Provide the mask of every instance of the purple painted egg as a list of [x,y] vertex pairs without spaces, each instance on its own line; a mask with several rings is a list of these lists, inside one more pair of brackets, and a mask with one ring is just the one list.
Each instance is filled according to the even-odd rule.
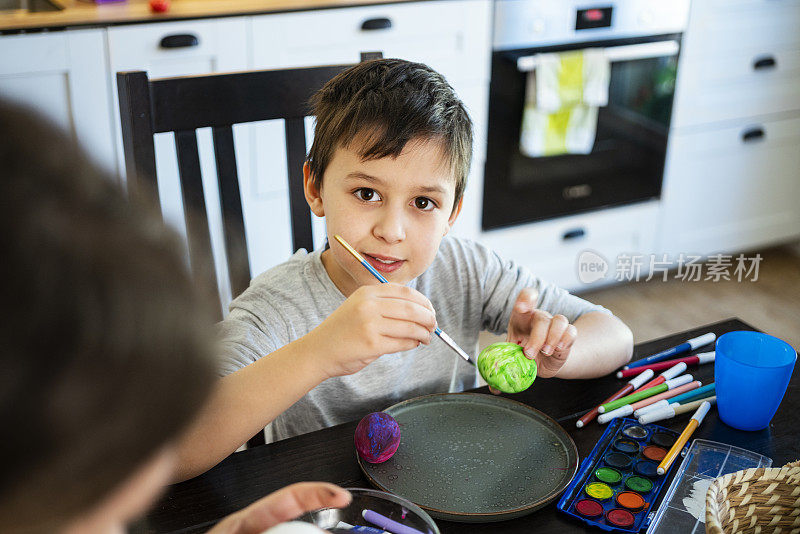
[[365,416],[358,424],[355,433],[355,446],[360,457],[371,463],[381,463],[387,461],[395,453],[399,446],[401,437],[399,425],[393,417],[383,412],[374,412]]

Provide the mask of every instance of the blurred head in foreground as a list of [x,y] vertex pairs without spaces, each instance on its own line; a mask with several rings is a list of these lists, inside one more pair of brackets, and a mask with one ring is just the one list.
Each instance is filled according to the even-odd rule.
[[[38,117],[0,100],[0,229],[0,373],[0,530],[5,534],[35,533],[90,534],[121,533],[128,521],[141,515],[174,473],[174,443],[202,407],[215,381],[212,340],[207,336],[214,318],[183,263],[181,240],[164,227],[157,213],[130,199],[62,133]],[[322,481],[291,484],[222,519],[208,534],[257,534],[314,509],[348,506],[352,498],[346,490]],[[322,531],[304,523],[305,530]]]
[[0,305],[0,422],[4,436],[0,442],[0,525],[3,532],[109,532],[109,522],[120,523],[138,515],[170,477],[173,468],[170,444],[202,405],[214,381],[211,344],[204,333],[212,319],[198,298],[179,252],[183,247],[156,215],[124,197],[119,188],[92,164],[67,136],[32,114],[0,101],[0,228],[0,282],[3,296]]

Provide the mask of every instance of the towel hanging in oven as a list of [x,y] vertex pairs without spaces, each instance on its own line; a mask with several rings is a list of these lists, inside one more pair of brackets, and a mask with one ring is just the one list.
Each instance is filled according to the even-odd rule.
[[607,105],[610,74],[610,63],[603,49],[587,49],[577,51],[538,54],[535,68],[528,74],[519,148],[523,154],[530,157],[550,156],[568,153],[587,154],[591,152],[594,143],[597,120],[597,107]]

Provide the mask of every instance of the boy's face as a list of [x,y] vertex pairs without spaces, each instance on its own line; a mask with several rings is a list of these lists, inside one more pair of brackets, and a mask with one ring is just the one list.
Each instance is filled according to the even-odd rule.
[[325,172],[321,192],[314,187],[307,166],[305,172],[306,196],[314,214],[326,217],[327,235],[331,248],[323,253],[322,261],[331,279],[346,297],[362,285],[380,283],[332,237],[338,233],[390,282],[405,284],[422,273],[433,261],[442,238],[446,235],[460,212],[461,202],[453,209],[455,193],[455,179],[443,156],[439,143],[433,140],[411,140],[396,159],[390,157],[365,161],[354,151],[341,146],[336,150]]

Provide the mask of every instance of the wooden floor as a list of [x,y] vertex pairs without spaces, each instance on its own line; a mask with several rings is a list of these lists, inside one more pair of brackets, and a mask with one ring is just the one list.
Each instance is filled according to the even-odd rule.
[[[785,340],[796,349],[800,348],[800,243],[762,250],[757,281],[706,281],[692,282],[676,280],[671,273],[666,283],[662,279],[621,284],[581,294],[583,298],[609,308],[631,328],[637,343],[727,318],[736,317],[765,332]],[[481,347],[500,339],[489,334],[481,336]],[[744,257],[752,257],[756,252],[747,252]]]

